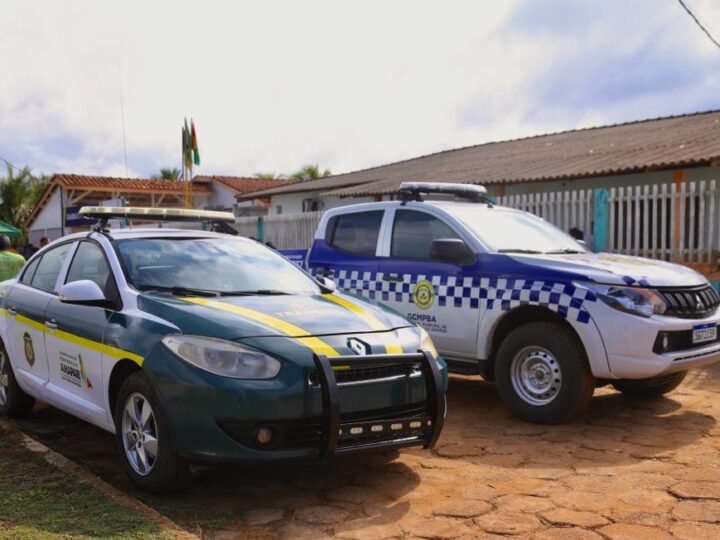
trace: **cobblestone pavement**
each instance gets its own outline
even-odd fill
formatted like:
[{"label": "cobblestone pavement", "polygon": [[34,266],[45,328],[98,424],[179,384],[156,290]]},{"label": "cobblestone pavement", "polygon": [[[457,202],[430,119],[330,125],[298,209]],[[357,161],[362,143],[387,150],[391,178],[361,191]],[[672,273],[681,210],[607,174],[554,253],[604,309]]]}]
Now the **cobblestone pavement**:
[{"label": "cobblestone pavement", "polygon": [[434,452],[406,451],[399,454],[354,456],[327,466],[304,464],[204,472],[186,493],[170,497],[149,497],[134,491],[119,469],[111,436],[51,409],[40,409],[20,424],[24,430],[151,505],[190,530],[216,540],[243,538],[458,538],[611,539],[616,540],[720,538],[720,431],[716,419],[720,411],[720,367],[693,372],[682,386],[665,399],[649,402],[632,402],[611,389],[598,389],[590,410],[581,421],[561,426],[536,426],[512,419],[500,404],[494,387],[476,378],[452,377],[449,399],[450,413],[444,434]]}]

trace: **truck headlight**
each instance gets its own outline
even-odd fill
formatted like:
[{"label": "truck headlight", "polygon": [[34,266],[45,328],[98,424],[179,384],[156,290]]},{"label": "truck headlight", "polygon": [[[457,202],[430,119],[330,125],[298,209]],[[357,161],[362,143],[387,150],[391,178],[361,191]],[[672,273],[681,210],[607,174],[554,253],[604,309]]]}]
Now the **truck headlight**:
[{"label": "truck headlight", "polygon": [[421,338],[420,345],[420,349],[428,351],[432,354],[433,358],[438,359],[438,353],[434,345],[430,336],[427,331],[420,327]]},{"label": "truck headlight", "polygon": [[239,379],[267,379],[275,377],[279,372],[281,365],[279,361],[255,349],[231,341],[208,337],[187,335],[172,335],[161,339],[164,345],[179,357],[201,369],[217,375]]},{"label": "truck headlight", "polygon": [[585,283],[576,283],[575,285],[589,290],[605,303],[610,306],[621,311],[646,317],[649,317],[654,314],[664,314],[667,308],[667,304],[657,292],[647,288],[628,287]]}]

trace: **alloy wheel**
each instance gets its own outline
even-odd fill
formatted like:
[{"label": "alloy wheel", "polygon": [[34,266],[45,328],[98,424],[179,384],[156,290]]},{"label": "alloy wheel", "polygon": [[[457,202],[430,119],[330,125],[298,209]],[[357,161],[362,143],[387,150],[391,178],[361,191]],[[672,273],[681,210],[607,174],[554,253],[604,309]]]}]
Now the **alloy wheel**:
[{"label": "alloy wheel", "polygon": [[154,412],[148,400],[141,393],[132,393],[127,399],[123,408],[122,429],[122,437],[124,448],[128,461],[135,472],[143,477],[148,475],[154,470],[158,452],[158,432]]},{"label": "alloy wheel", "polygon": [[0,406],[4,406],[7,402],[9,390],[9,371],[10,367],[6,356],[4,352],[0,351]]}]

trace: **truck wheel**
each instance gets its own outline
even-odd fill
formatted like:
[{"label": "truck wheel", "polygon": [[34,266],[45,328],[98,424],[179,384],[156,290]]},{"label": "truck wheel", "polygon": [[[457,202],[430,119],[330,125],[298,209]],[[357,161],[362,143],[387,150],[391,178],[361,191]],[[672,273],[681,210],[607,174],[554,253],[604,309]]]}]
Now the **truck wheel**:
[{"label": "truck wheel", "polygon": [[506,336],[499,349],[496,360],[496,383],[502,399],[515,415],[524,420],[537,423],[550,424],[562,423],[575,418],[586,410],[594,392],[595,380],[589,368],[585,351],[574,333],[561,324],[549,322],[537,322],[523,325]]},{"label": "truck wheel", "polygon": [[6,349],[2,343],[0,343],[0,414],[13,418],[21,417],[26,415],[32,410],[35,400],[21,389],[15,378]]},{"label": "truck wheel", "polygon": [[627,396],[635,398],[648,399],[658,398],[677,388],[687,376],[687,370],[675,373],[651,378],[633,380],[629,379],[616,381],[612,382],[612,386]]},{"label": "truck wheel", "polygon": [[189,466],[173,453],[169,440],[169,434],[161,414],[157,397],[149,381],[142,371],[137,371],[126,379],[120,387],[115,407],[116,442],[120,451],[122,464],[133,483],[141,490],[154,493],[163,493],[182,489],[190,483],[192,476]]}]

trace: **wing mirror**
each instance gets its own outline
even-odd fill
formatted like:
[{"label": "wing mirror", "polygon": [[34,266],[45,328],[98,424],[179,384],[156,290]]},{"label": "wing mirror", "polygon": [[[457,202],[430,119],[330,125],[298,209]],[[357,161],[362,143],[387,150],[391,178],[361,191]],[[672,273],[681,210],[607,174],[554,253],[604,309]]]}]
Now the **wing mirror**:
[{"label": "wing mirror", "polygon": [[434,260],[460,264],[469,264],[473,262],[475,256],[462,239],[437,239],[432,242],[430,248],[430,257]]},{"label": "wing mirror", "polygon": [[115,303],[106,298],[104,293],[96,283],[90,280],[80,280],[64,284],[58,291],[58,296],[61,302],[69,304],[103,307],[110,307]]},{"label": "wing mirror", "polygon": [[337,285],[331,278],[318,276],[316,279],[317,282],[320,286],[323,293],[326,294],[334,293],[337,289]]}]

